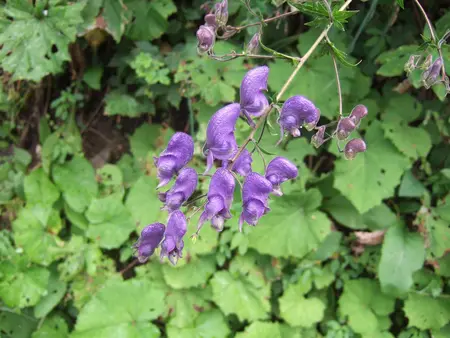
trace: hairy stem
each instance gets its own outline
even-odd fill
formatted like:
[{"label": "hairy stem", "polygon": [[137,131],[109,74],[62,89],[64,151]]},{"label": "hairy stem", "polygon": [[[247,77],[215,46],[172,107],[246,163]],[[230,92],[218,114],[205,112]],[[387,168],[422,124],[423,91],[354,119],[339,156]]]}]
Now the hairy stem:
[{"label": "hairy stem", "polygon": [[[342,93],[339,75],[338,67],[337,63],[336,58],[333,51],[332,50],[331,55],[333,62],[336,78],[338,92],[339,100],[339,118],[343,117],[342,116],[343,104],[342,97]],[[330,43],[331,43],[328,38],[328,36],[326,36],[327,41]]]},{"label": "hairy stem", "polygon": [[[330,23],[322,32],[310,48],[302,58],[280,91],[276,97],[276,102],[278,102],[285,93],[295,77],[299,71],[303,66],[321,42],[326,36],[332,26]],[[254,136],[257,130],[264,124],[266,119],[272,110],[273,108],[273,103],[266,108],[261,117],[258,121],[255,127],[239,149],[228,165],[227,169],[231,171],[233,164],[243,151],[252,139],[254,139]],[[339,10],[342,11],[346,9],[350,4],[353,0],[347,0]]]},{"label": "hairy stem", "polygon": [[294,10],[296,11],[293,11],[277,15],[273,17],[262,20],[262,21],[249,24],[242,26],[234,27],[234,29],[238,32],[249,27],[258,26],[256,25],[261,25],[264,23],[268,23],[285,17],[300,13],[298,10]]},{"label": "hairy stem", "polygon": [[256,59],[289,59],[294,61],[298,61],[301,59],[300,58],[288,56],[283,54],[271,55],[250,54],[244,53],[239,53],[231,52],[231,53],[220,55],[209,55],[209,57],[217,61],[222,61],[220,62],[229,61],[242,57]]}]

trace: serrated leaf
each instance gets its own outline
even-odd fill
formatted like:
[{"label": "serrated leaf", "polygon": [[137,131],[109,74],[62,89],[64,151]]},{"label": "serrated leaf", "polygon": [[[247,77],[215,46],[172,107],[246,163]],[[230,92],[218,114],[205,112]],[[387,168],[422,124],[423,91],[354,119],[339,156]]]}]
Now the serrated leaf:
[{"label": "serrated leaf", "polygon": [[129,11],[122,0],[109,0],[104,2],[102,15],[105,21],[106,25],[106,29],[113,37],[116,42],[119,43],[123,34],[124,34],[126,25],[128,23]]},{"label": "serrated leaf", "polygon": [[385,52],[379,55],[375,61],[382,66],[377,70],[377,74],[387,77],[393,77],[402,75],[404,72],[404,67],[410,56],[414,54],[415,55],[419,53],[417,45],[403,45],[398,48],[394,50]]},{"label": "serrated leaf", "polygon": [[212,310],[210,311],[202,312],[198,317],[193,324],[185,327],[181,328],[171,325],[171,321],[167,326],[167,330],[168,338],[195,338],[199,337],[206,338],[227,338],[230,331],[225,318],[221,312],[217,310]]},{"label": "serrated leaf", "polygon": [[348,325],[356,332],[364,336],[375,333],[382,328],[382,320],[394,310],[395,299],[382,293],[378,284],[375,280],[361,278],[359,279],[346,281],[344,285],[344,291],[339,300],[339,305],[341,314],[348,317]]},{"label": "serrated leaf", "polygon": [[170,326],[181,328],[191,327],[195,325],[195,321],[200,315],[204,311],[211,307],[208,304],[209,293],[207,290],[198,288],[198,289],[171,290],[167,296],[166,301],[169,307],[170,315]]},{"label": "serrated leaf", "polygon": [[367,145],[367,152],[358,154],[354,160],[348,161],[342,158],[335,162],[335,175],[334,187],[340,191],[347,199],[349,199],[359,212],[363,213],[380,204],[384,198],[392,196],[395,188],[400,182],[401,175],[410,165],[409,160],[405,157],[394,147],[390,141],[385,139],[380,123],[374,121],[365,136],[365,141]]},{"label": "serrated leaf", "polygon": [[66,322],[62,317],[58,316],[53,316],[49,318],[46,318],[38,330],[34,332],[31,338],[61,338],[68,337],[69,332],[68,331],[68,326]]},{"label": "serrated leaf", "polygon": [[50,274],[47,287],[47,292],[45,296],[41,298],[34,308],[34,313],[37,318],[41,318],[47,316],[60,301],[64,295],[67,287],[66,283],[60,280],[57,273],[54,272]]},{"label": "serrated leaf", "polygon": [[46,75],[60,72],[64,62],[70,60],[68,45],[76,39],[77,27],[82,21],[81,12],[85,5],[85,1],[74,3],[69,5],[61,2],[50,2],[48,9],[38,11],[32,2],[23,0],[17,1],[8,1],[0,11],[5,14],[6,23],[0,34],[0,44],[2,48],[0,52],[0,63],[3,69],[13,74],[13,80],[25,79],[38,82]]},{"label": "serrated leaf", "polygon": [[98,194],[98,188],[95,176],[95,172],[91,164],[83,157],[76,156],[71,161],[61,165],[55,165],[52,170],[53,179],[63,195],[63,197],[72,210],[79,213],[83,212],[89,205],[91,201]]},{"label": "serrated leaf", "polygon": [[200,286],[206,283],[216,269],[215,262],[215,257],[211,256],[191,259],[185,264],[174,266],[167,264],[163,265],[162,270],[166,284],[175,289],[190,288]]},{"label": "serrated leaf", "polygon": [[431,329],[438,330],[448,323],[450,319],[450,300],[447,298],[432,298],[431,296],[423,295],[415,293],[411,293],[405,302],[404,309],[406,316],[409,320],[408,325],[416,327],[423,330]]},{"label": "serrated leaf", "polygon": [[316,250],[331,230],[331,223],[325,214],[315,209],[320,205],[321,195],[317,190],[313,189],[305,193],[292,192],[292,193],[274,201],[270,205],[272,210],[262,218],[256,227],[252,229],[249,235],[249,247],[253,248],[264,254],[268,254],[278,257],[289,257],[291,256],[301,258],[312,251]]},{"label": "serrated leaf", "polygon": [[254,321],[250,325],[246,327],[244,332],[238,332],[235,337],[238,338],[283,338],[280,325],[278,322],[268,322]]},{"label": "serrated leaf", "polygon": [[384,293],[401,296],[407,292],[413,284],[412,274],[422,267],[425,259],[425,253],[423,237],[418,233],[409,232],[404,225],[400,224],[389,229],[384,238],[381,257],[378,270],[380,282]]},{"label": "serrated leaf", "polygon": [[113,280],[106,284],[82,309],[78,317],[75,329],[71,336],[72,338],[91,337],[105,338],[119,335],[125,337],[134,337],[143,336],[151,338],[160,336],[159,329],[149,321],[155,319],[164,312],[164,293],[159,288],[152,286],[151,282],[135,279],[124,281]]},{"label": "serrated leaf", "polygon": [[107,197],[94,199],[86,212],[86,217],[90,223],[86,235],[97,242],[100,247],[108,249],[117,248],[128,239],[129,234],[136,228],[130,213],[115,195],[111,195]]}]

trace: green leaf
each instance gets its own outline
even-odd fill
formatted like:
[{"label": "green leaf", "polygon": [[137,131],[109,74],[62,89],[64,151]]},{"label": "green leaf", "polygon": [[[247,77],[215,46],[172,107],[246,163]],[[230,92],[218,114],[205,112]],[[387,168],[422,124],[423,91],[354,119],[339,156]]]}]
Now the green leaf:
[{"label": "green leaf", "polygon": [[58,316],[53,316],[48,318],[43,322],[41,327],[35,332],[33,334],[31,338],[61,338],[68,337],[69,332],[68,331],[68,326],[66,322],[62,317]]},{"label": "green leaf", "polygon": [[15,338],[29,338],[37,325],[38,321],[34,318],[25,313],[20,313],[8,312],[6,311],[0,311],[0,332],[8,334],[8,337]]},{"label": "green leaf", "polygon": [[146,160],[149,152],[165,146],[170,138],[175,132],[171,129],[164,129],[161,125],[153,124],[146,124],[144,123],[138,128],[130,138],[131,151],[138,161],[142,162]]},{"label": "green leaf", "polygon": [[250,325],[246,327],[244,332],[238,332],[235,337],[238,338],[282,338],[281,325],[277,322],[268,322],[254,321]]},{"label": "green leaf", "polygon": [[84,1],[67,5],[59,1],[50,1],[48,9],[37,10],[33,3],[25,0],[8,1],[4,7],[0,9],[0,15],[3,14],[5,18],[5,25],[0,34],[0,44],[2,48],[0,52],[0,64],[4,70],[13,74],[13,80],[25,79],[38,82],[46,75],[60,72],[64,62],[70,60],[68,45],[76,40],[77,26],[82,22],[81,11],[85,5]]},{"label": "green leaf", "polygon": [[405,302],[404,307],[405,315],[409,320],[408,325],[416,327],[423,330],[431,329],[438,330],[448,323],[450,319],[450,300],[447,298],[433,298],[429,296],[416,293],[411,293]]},{"label": "green leaf", "polygon": [[131,280],[123,281],[113,280],[106,284],[83,308],[78,317],[74,332],[71,337],[75,338],[86,337],[98,337],[98,338],[118,336],[127,337],[160,337],[159,329],[149,321],[155,319],[164,311],[164,293],[158,288],[153,286],[150,282],[136,279]]},{"label": "green leaf", "polygon": [[99,199],[94,199],[90,205],[86,213],[86,217],[90,223],[86,234],[90,238],[96,241],[100,247],[108,249],[117,248],[128,239],[129,234],[136,228],[131,215],[119,199],[114,195],[112,195],[107,197]]},{"label": "green leaf", "polygon": [[150,85],[160,83],[167,86],[170,85],[171,81],[169,77],[170,69],[166,68],[164,63],[159,61],[149,53],[141,52],[134,59],[129,65],[135,70],[137,76],[144,79],[147,84]]},{"label": "green leaf", "polygon": [[100,90],[101,88],[101,81],[103,74],[103,67],[99,66],[96,66],[86,69],[83,75],[83,81],[91,88],[95,90]]},{"label": "green leaf", "polygon": [[47,294],[43,297],[40,300],[36,305],[34,309],[34,313],[35,317],[40,318],[47,316],[57,305],[63,297],[65,293],[67,285],[64,281],[59,280],[58,274],[53,272],[50,275],[47,287]]},{"label": "green leaf", "polygon": [[129,13],[127,8],[122,0],[109,0],[104,2],[102,15],[105,21],[106,25],[106,29],[113,37],[116,42],[119,43],[123,34],[124,34],[126,25],[128,23],[128,19]]},{"label": "green leaf", "polygon": [[406,293],[413,284],[412,274],[422,267],[425,259],[424,239],[419,233],[411,233],[404,225],[400,224],[389,229],[384,238],[382,249],[382,253],[378,271],[379,277],[383,292],[395,295],[402,295]]},{"label": "green leaf", "polygon": [[423,184],[414,176],[411,170],[407,170],[403,176],[400,186],[398,194],[401,197],[422,197],[427,191]]},{"label": "green leaf", "polygon": [[175,289],[189,288],[204,285],[215,271],[216,270],[215,261],[215,257],[211,256],[190,259],[189,261],[184,264],[178,264],[175,266],[168,264],[163,265],[162,271],[167,285]]},{"label": "green leaf", "polygon": [[348,316],[348,325],[356,332],[364,336],[375,333],[382,329],[382,322],[394,309],[395,299],[382,293],[378,284],[375,280],[362,278],[355,280],[349,280],[344,283],[344,291],[339,300],[340,311],[343,316]]},{"label": "green leaf", "polygon": [[227,324],[226,320],[221,312],[217,310],[212,310],[210,311],[202,312],[195,321],[194,324],[181,328],[171,325],[173,323],[170,321],[167,326],[167,332],[168,338],[195,338],[199,337],[206,338],[226,338],[230,332],[230,330]]},{"label": "green leaf", "polygon": [[385,52],[379,55],[375,62],[379,63],[382,66],[378,69],[377,74],[387,77],[394,77],[399,76],[403,74],[405,65],[411,55],[420,53],[417,45],[403,45],[398,48],[394,50]]},{"label": "green leaf", "polygon": [[193,289],[171,290],[165,299],[170,310],[170,326],[179,328],[183,328],[195,326],[195,321],[203,311],[207,310],[210,307],[208,303],[209,293],[207,290],[198,288],[199,289]]},{"label": "green leaf", "polygon": [[54,165],[52,172],[53,179],[60,190],[62,191],[63,197],[72,210],[79,213],[83,212],[89,205],[91,201],[98,194],[98,188],[95,176],[95,172],[91,164],[83,157],[76,156],[71,161],[61,165]]},{"label": "green leaf", "polygon": [[132,117],[137,117],[144,113],[149,113],[153,112],[154,108],[151,104],[147,104],[147,105],[139,103],[133,96],[123,93],[117,90],[114,90],[107,94],[105,98],[106,105],[105,110],[105,115],[112,116],[118,115]]},{"label": "green leaf", "polygon": [[331,48],[332,52],[338,61],[339,61],[344,65],[350,67],[356,67],[361,61],[355,64],[352,63],[347,60],[348,58],[348,54],[336,47],[337,46],[330,41],[327,42]]},{"label": "green leaf", "polygon": [[16,307],[21,308],[33,306],[38,303],[42,296],[45,296],[47,292],[47,285],[50,273],[47,269],[35,266],[28,266],[28,261],[21,257],[13,261],[6,261],[0,262],[0,271],[2,271],[0,278],[0,297],[5,304],[10,307]]},{"label": "green leaf", "polygon": [[410,165],[410,161],[397,151],[390,141],[385,139],[379,122],[374,121],[366,134],[365,140],[367,145],[367,152],[358,154],[354,160],[348,161],[342,158],[335,162],[335,175],[334,187],[340,191],[345,197],[349,199],[359,212],[363,213],[380,204],[384,198],[387,198],[393,195],[395,187],[400,183],[400,179],[403,173]]},{"label": "green leaf", "polygon": [[268,300],[270,292],[270,285],[257,287],[248,281],[245,277],[238,275],[234,276],[229,272],[224,270],[216,272],[210,282],[213,290],[213,300],[226,315],[234,313],[241,320],[254,320],[267,318],[270,310],[270,305]]},{"label": "green leaf", "polygon": [[432,215],[428,215],[426,220],[424,224],[428,232],[429,250],[434,257],[442,257],[447,251],[450,246],[450,230],[448,221]]},{"label": "green leaf", "polygon": [[396,2],[403,10],[404,8],[404,0],[396,0]]},{"label": "green leaf", "polygon": [[321,201],[321,196],[318,190],[312,189],[305,193],[294,192],[274,201],[270,206],[272,210],[267,215],[263,216],[257,226],[251,229],[249,236],[249,247],[253,248],[264,254],[268,254],[278,257],[289,257],[291,256],[301,258],[318,248],[320,244],[326,237],[331,229],[331,223],[324,213],[316,210]]}]

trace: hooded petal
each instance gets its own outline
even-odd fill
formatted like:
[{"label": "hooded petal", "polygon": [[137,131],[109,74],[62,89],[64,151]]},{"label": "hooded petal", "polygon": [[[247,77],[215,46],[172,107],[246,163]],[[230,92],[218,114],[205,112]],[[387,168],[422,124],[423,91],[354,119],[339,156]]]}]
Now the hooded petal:
[{"label": "hooded petal", "polygon": [[160,223],[154,223],[145,227],[142,231],[140,236],[138,240],[134,246],[137,250],[137,254],[139,262],[143,263],[143,262],[147,261],[149,257],[153,254],[155,250],[159,245],[164,235],[165,228],[164,224]]},{"label": "hooded petal", "polygon": [[353,160],[356,156],[357,154],[361,152],[365,152],[367,148],[366,149],[366,144],[362,139],[358,138],[357,139],[353,139],[348,142],[345,147],[344,152],[345,158],[349,160]]},{"label": "hooded petal", "polygon": [[242,195],[243,197],[243,210],[240,217],[239,224],[240,230],[244,221],[251,225],[256,225],[260,217],[261,217],[269,210],[268,203],[268,197],[273,188],[271,182],[258,173],[253,172],[247,176],[244,182]]},{"label": "hooded petal", "polygon": [[438,57],[432,64],[430,67],[423,72],[421,76],[423,84],[427,89],[431,87],[436,83],[442,68],[443,64],[442,58]]},{"label": "hooded petal", "polygon": [[244,114],[248,117],[250,115],[256,117],[262,115],[264,111],[269,105],[268,101],[263,92],[267,90],[267,84],[269,72],[269,68],[266,66],[261,66],[252,69],[246,73],[241,84],[240,93],[240,103]]},{"label": "hooded petal", "polygon": [[164,235],[164,239],[161,245],[161,253],[160,255],[162,260],[166,256],[168,257],[172,264],[176,264],[177,259],[182,257],[182,250],[184,246],[183,238],[186,233],[187,229],[187,224],[185,216],[181,211],[177,210],[170,214],[166,230]]},{"label": "hooded petal", "polygon": [[196,34],[197,39],[198,43],[197,45],[199,53],[204,53],[209,51],[213,48],[215,41],[216,34],[214,28],[214,26],[208,25],[201,25],[197,31]]},{"label": "hooded petal", "polygon": [[356,127],[355,123],[354,122],[350,117],[346,117],[341,119],[338,124],[336,132],[337,137],[339,140],[343,140],[347,139],[350,134]]},{"label": "hooded petal", "polygon": [[228,0],[223,0],[221,1],[215,5],[215,12],[216,20],[217,24],[221,27],[225,26],[227,24],[229,12],[228,11]]},{"label": "hooded petal", "polygon": [[280,190],[280,185],[284,182],[288,180],[296,178],[298,175],[298,170],[296,166],[291,162],[287,159],[283,157],[276,157],[267,165],[265,176],[267,180],[271,182],[273,189],[274,194],[278,195],[282,195],[281,188]]},{"label": "hooded petal", "polygon": [[198,177],[197,172],[193,169],[188,167],[182,169],[179,174],[174,184],[170,190],[165,193],[159,195],[160,200],[165,203],[164,209],[165,209],[171,212],[180,208],[183,203],[187,201],[194,192],[197,186],[198,181]]},{"label": "hooded petal", "polygon": [[365,117],[368,113],[368,111],[367,107],[361,104],[355,106],[349,116],[353,121],[355,125],[359,125],[361,119]]},{"label": "hooded petal", "polygon": [[[244,149],[237,159],[236,160],[232,168],[232,170],[243,177],[244,177],[251,173],[252,169],[251,165],[253,160],[250,153],[247,149]],[[225,169],[228,165],[228,161],[223,161],[223,166]]]}]

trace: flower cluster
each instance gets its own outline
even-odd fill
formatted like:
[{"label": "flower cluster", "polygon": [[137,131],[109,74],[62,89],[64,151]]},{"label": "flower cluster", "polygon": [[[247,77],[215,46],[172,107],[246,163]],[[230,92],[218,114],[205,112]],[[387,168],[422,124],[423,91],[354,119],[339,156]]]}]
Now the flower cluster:
[{"label": "flower cluster", "polygon": [[[259,66],[248,71],[241,83],[239,103],[231,103],[223,107],[213,114],[207,126],[205,143],[202,154],[206,157],[206,168],[205,175],[212,170],[217,160],[220,164],[211,177],[205,203],[199,210],[203,209],[197,225],[197,234],[205,223],[209,222],[214,229],[222,231],[226,221],[232,217],[231,208],[235,194],[236,181],[242,178],[242,211],[239,218],[240,231],[244,223],[255,226],[263,216],[270,211],[269,204],[270,196],[283,196],[281,185],[286,181],[295,179],[298,175],[298,168],[285,157],[275,157],[270,161],[262,174],[252,171],[252,154],[246,148],[239,148],[235,135],[236,123],[241,115],[251,127],[255,127],[254,118],[261,117],[266,118],[272,109],[265,95],[269,72],[268,66]],[[161,247],[161,259],[167,256],[174,265],[181,256],[184,245],[183,239],[186,233],[187,219],[180,209],[196,190],[199,176],[195,170],[185,166],[191,161],[194,151],[194,143],[190,135],[180,132],[173,135],[164,151],[154,160],[159,181],[158,189],[166,185],[175,177],[173,186],[165,192],[160,192],[158,196],[163,205],[162,209],[169,212],[167,227],[161,223],[151,224],[144,228],[139,239],[135,245],[139,261],[144,262],[152,255],[157,247]],[[310,141],[317,147],[325,142],[326,126],[317,126],[320,116],[320,111],[308,98],[297,95],[286,100],[281,108],[278,122],[280,126],[282,140],[286,131],[294,137],[300,137],[302,127],[309,131],[316,128],[317,132]],[[346,140],[351,132],[359,126],[361,119],[367,115],[367,107],[358,104],[348,116],[340,119],[332,136],[340,140]],[[352,159],[360,152],[365,151],[366,145],[362,139],[353,139],[346,144],[344,152],[347,159]]]}]

